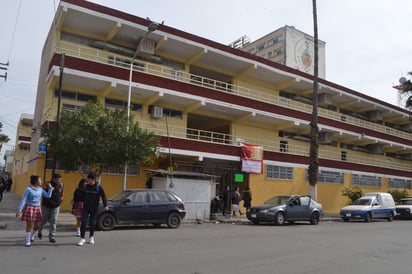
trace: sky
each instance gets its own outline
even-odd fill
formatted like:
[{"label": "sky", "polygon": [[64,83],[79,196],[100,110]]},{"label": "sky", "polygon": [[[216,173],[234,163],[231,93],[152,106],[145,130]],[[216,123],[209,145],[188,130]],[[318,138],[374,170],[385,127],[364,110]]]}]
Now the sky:
[{"label": "sky", "polygon": [[[376,98],[394,105],[398,105],[398,93],[392,87],[398,84],[399,78],[403,76],[409,79],[408,72],[412,70],[412,29],[411,25],[412,1],[408,0],[317,0],[318,38],[326,43],[326,80]],[[285,25],[293,26],[302,31],[313,36],[313,17],[312,0],[262,0],[258,1],[234,0],[211,0],[207,1],[191,0],[89,0],[96,3],[131,14],[159,22],[163,21],[166,25],[227,45],[244,35],[248,36],[253,41]],[[0,78],[0,120],[3,125],[2,133],[8,135],[11,140],[0,151],[0,164],[6,150],[13,150],[16,138],[17,124],[22,113],[34,114],[37,84],[42,49],[59,1],[55,0],[0,0],[1,28],[0,53],[0,63],[4,64],[8,62],[7,70],[0,70],[0,75],[7,73],[7,80]]]}]

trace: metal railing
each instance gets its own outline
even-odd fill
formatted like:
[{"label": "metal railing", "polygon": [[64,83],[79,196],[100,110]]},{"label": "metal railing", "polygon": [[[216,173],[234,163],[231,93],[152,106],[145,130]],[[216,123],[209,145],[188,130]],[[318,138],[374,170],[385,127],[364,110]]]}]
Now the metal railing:
[{"label": "metal railing", "polygon": [[[308,113],[312,113],[312,105],[300,102],[256,89],[252,89],[224,82],[174,69],[166,66],[145,62],[140,60],[135,62],[140,64],[134,67],[134,70],[145,73],[184,82],[203,87],[213,89],[217,91],[229,93],[243,97],[273,104],[291,109],[299,110]],[[55,48],[55,52],[63,52],[68,55],[104,64],[108,64],[114,66],[126,68],[130,67],[128,58],[121,55],[117,55],[113,53],[64,41],[60,41]],[[412,134],[393,128],[383,125],[359,119],[347,114],[343,114],[335,111],[319,108],[319,116],[353,125],[359,126],[383,133],[388,134],[409,140],[412,140]],[[114,62],[113,59],[120,60]]]},{"label": "metal railing", "polygon": [[[234,146],[239,146],[238,139],[245,143],[249,143],[263,146],[266,151],[270,151],[309,157],[309,146],[289,144],[286,147],[280,144],[280,140],[275,141],[271,140],[267,140],[260,138],[252,138],[221,133],[177,126],[173,126],[169,125],[167,130],[166,124],[159,122],[138,121],[141,127],[151,131],[155,134],[160,136],[171,137],[190,140]],[[412,172],[412,164],[409,162],[397,159],[385,157],[381,155],[374,155],[372,158],[369,153],[365,153],[365,156],[361,156],[359,152],[347,151],[344,161],[342,158],[341,149],[330,147],[319,147],[319,157],[324,159],[340,161],[377,166],[405,171]]]},{"label": "metal railing", "polygon": [[[178,70],[168,67],[146,62],[138,60],[139,65],[135,66],[135,70],[141,72],[212,89],[217,91],[230,93],[236,95],[261,101],[308,113],[312,113],[312,106],[307,104],[259,90],[239,86],[223,82]],[[236,139],[239,138],[248,143],[263,145],[265,150],[281,152],[291,154],[309,156],[308,146],[298,146],[288,144],[287,150],[280,146],[279,142],[253,138],[234,136],[220,133],[187,128],[171,127],[170,135],[177,138],[191,139],[199,141],[232,145],[237,145]],[[129,68],[128,59],[123,56],[97,49],[61,41],[55,46],[55,51],[60,53],[63,52],[67,55],[118,67]],[[359,119],[348,115],[325,109],[319,108],[319,116],[346,123],[359,126],[380,132],[407,139],[412,139],[412,134],[401,131],[396,129]],[[412,171],[412,165],[405,163],[400,163],[400,160],[395,159],[389,163],[386,157],[380,157],[383,159],[377,160],[380,156],[372,157],[368,156],[362,157],[352,156],[348,154],[345,161],[356,163],[376,165],[398,169]],[[328,149],[320,148],[320,157],[327,159],[338,160],[342,160],[340,152],[333,153]],[[154,123],[144,126],[145,122],[139,122],[143,127],[153,130],[157,135],[167,136],[165,127],[160,130]]]}]

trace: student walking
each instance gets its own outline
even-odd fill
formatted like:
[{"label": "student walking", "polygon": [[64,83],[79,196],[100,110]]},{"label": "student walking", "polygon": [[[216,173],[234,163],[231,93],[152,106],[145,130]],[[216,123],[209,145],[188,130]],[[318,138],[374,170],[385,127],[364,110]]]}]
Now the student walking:
[{"label": "student walking", "polygon": [[81,238],[77,245],[82,246],[85,244],[86,227],[89,219],[90,232],[89,233],[89,243],[94,245],[95,241],[94,234],[95,230],[99,200],[101,198],[104,206],[104,210],[108,210],[107,199],[104,191],[101,185],[96,182],[96,175],[93,171],[87,175],[87,183],[84,188],[83,199],[84,204],[83,205],[82,218],[80,231],[81,233]]},{"label": "student walking", "polygon": [[246,209],[247,212],[248,210],[251,206],[252,196],[252,194],[249,187],[248,187],[244,190],[243,195],[244,206]]},{"label": "student walking", "polygon": [[42,203],[42,218],[38,233],[38,238],[42,240],[42,231],[45,224],[49,221],[49,232],[48,236],[51,243],[56,243],[55,237],[57,228],[57,221],[60,210],[60,206],[63,200],[64,194],[63,185],[61,182],[61,175],[56,173],[52,177],[50,183],[53,188],[51,198],[43,198]]},{"label": "student walking", "polygon": [[23,214],[21,220],[26,222],[26,240],[25,247],[31,247],[31,241],[34,241],[35,234],[39,227],[42,218],[40,204],[41,196],[46,198],[50,198],[52,194],[52,187],[50,183],[47,184],[49,190],[45,191],[41,186],[42,181],[39,176],[32,175],[30,179],[30,186],[25,189],[23,196],[17,210],[16,217],[20,217],[23,211]]},{"label": "student walking", "polygon": [[78,185],[73,194],[72,205],[72,215],[74,215],[76,219],[76,236],[80,237],[81,233],[80,234],[80,229],[82,217],[83,205],[84,204],[83,200],[84,192],[84,188],[87,183],[87,179],[84,178],[79,181]]},{"label": "student walking", "polygon": [[239,205],[241,200],[242,200],[241,196],[239,192],[239,187],[235,187],[235,189],[232,195],[232,206],[233,216],[236,216],[236,212],[238,211],[240,215],[244,215],[243,214],[240,209],[240,207]]}]

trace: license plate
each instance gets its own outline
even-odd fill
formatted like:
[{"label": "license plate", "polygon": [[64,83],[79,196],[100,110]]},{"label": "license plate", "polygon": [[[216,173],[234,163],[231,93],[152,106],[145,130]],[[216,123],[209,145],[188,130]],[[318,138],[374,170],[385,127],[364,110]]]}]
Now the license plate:
[{"label": "license plate", "polygon": [[251,214],[251,218],[256,218],[256,214]]},{"label": "license plate", "polygon": [[351,213],[346,213],[346,216],[349,217],[351,216]]}]

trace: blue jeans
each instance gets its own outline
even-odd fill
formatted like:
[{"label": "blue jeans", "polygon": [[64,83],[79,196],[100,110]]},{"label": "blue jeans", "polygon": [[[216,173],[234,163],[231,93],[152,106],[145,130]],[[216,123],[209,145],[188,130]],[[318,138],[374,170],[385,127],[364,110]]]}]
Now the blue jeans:
[{"label": "blue jeans", "polygon": [[89,221],[90,232],[89,236],[91,237],[95,235],[94,234],[97,218],[97,209],[91,209],[83,208],[82,215],[81,227],[80,228],[81,234],[81,238],[84,239],[85,237],[86,229],[88,221]]},{"label": "blue jeans", "polygon": [[41,234],[44,226],[48,221],[49,223],[49,239],[51,239],[55,238],[57,226],[57,221],[60,209],[60,207],[54,208],[50,208],[43,206],[42,207],[42,218],[38,233]]}]

